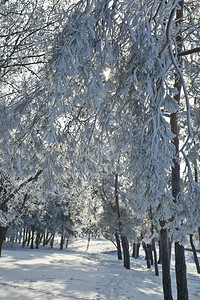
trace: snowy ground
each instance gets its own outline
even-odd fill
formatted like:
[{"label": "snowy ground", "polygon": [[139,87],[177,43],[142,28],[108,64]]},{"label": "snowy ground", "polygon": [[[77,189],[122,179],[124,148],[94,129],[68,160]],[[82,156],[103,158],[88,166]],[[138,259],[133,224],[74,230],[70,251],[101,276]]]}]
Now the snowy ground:
[{"label": "snowy ground", "polygon": [[[122,266],[122,262],[117,260],[115,247],[108,241],[98,239],[90,241],[90,247],[86,253],[87,240],[82,239],[69,242],[69,249],[61,251],[43,248],[42,247],[38,250],[23,249],[3,250],[2,258],[0,258],[0,300],[7,300],[18,299],[23,300],[35,299],[33,300],[65,299],[69,300],[76,299],[87,300],[85,299],[102,300],[106,299],[118,300],[123,300],[127,299],[136,300],[154,300],[163,299],[161,280],[161,271],[159,277],[154,276],[154,269],[147,270],[143,255],[137,260],[131,258],[131,270],[127,270]],[[187,266],[188,272],[188,283],[190,296],[190,300],[200,300],[200,275],[197,274],[192,257],[192,252],[186,251]],[[174,268],[174,264],[172,261],[172,282],[175,300],[176,298]]]}]

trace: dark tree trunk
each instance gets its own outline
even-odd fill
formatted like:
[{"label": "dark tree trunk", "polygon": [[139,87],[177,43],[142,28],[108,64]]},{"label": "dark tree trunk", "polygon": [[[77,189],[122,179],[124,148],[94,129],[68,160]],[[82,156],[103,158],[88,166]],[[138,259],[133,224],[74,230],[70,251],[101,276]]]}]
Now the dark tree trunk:
[{"label": "dark tree trunk", "polygon": [[147,265],[147,268],[151,268],[150,257],[149,253],[149,249],[148,249],[146,244],[143,242],[143,248],[145,252],[146,257],[145,257]]},{"label": "dark tree trunk", "polygon": [[128,240],[126,236],[122,235],[121,238],[123,251],[124,261],[124,266],[126,269],[130,269],[130,260],[129,249],[129,245]]},{"label": "dark tree trunk", "polygon": [[160,242],[161,252],[162,270],[162,278],[163,284],[164,300],[173,300],[172,294],[171,283],[170,268],[169,253],[168,236],[167,229],[161,229],[160,234]]},{"label": "dark tree trunk", "polygon": [[34,249],[34,240],[35,226],[33,225],[31,226],[32,230],[31,242],[30,249]]},{"label": "dark tree trunk", "polygon": [[53,248],[54,242],[54,240],[55,234],[54,234],[51,236],[50,247]]},{"label": "dark tree trunk", "polygon": [[64,240],[64,235],[63,224],[61,230],[61,235],[60,246],[60,250],[63,250]]},{"label": "dark tree trunk", "polygon": [[169,248],[169,262],[171,265],[171,252],[172,246],[172,242],[169,238],[168,240]]},{"label": "dark tree trunk", "polygon": [[196,251],[195,244],[194,246],[193,239],[193,234],[190,234],[190,242],[192,250],[193,251],[194,261],[196,265],[197,273],[199,273],[200,275],[200,266],[198,258]]},{"label": "dark tree trunk", "polygon": [[28,231],[27,245],[28,246],[29,246],[31,238],[31,230]]},{"label": "dark tree trunk", "polygon": [[40,234],[38,231],[36,237],[36,243],[35,241],[36,245],[36,249],[40,248],[39,247],[40,239]]},{"label": "dark tree trunk", "polygon": [[198,233],[199,243],[200,241],[200,227],[198,227]]},{"label": "dark tree trunk", "polygon": [[0,256],[1,258],[3,244],[5,236],[7,229],[8,228],[0,226]]},{"label": "dark tree trunk", "polygon": [[26,247],[25,246],[26,240],[26,228],[24,227],[23,231],[23,235],[22,248]]},{"label": "dark tree trunk", "polygon": [[115,233],[115,236],[117,248],[118,259],[121,260],[122,260],[122,255],[121,246],[120,239],[118,233]]},{"label": "dark tree trunk", "polygon": [[176,259],[175,264],[176,273],[177,291],[177,300],[188,300],[187,278],[186,275],[186,265],[185,260],[184,247],[177,242],[175,244],[175,255]]},{"label": "dark tree trunk", "polygon": [[44,227],[43,234],[43,248],[46,244],[46,232]]},{"label": "dark tree trunk", "polygon": [[158,264],[159,264],[163,263],[161,261],[161,252],[160,239],[158,243],[159,247],[159,255]]},{"label": "dark tree trunk", "polygon": [[[186,268],[184,252],[184,247],[180,245],[176,241],[175,246],[175,266],[176,272],[177,294],[177,300],[188,300],[187,280],[186,273]],[[175,147],[176,151],[176,155],[173,161],[174,165],[172,168],[172,195],[176,203],[178,197],[181,191],[180,178],[180,174],[179,151],[179,140],[178,117],[178,112],[176,113],[172,113],[170,119],[171,129],[175,136],[173,143]],[[183,19],[183,0],[179,0],[179,8],[176,12],[176,25],[178,30],[179,30],[176,36],[177,50],[179,54],[182,50],[182,45],[183,41],[182,38],[181,27]],[[174,86],[178,92],[174,97],[178,104],[180,104],[181,93],[182,81],[179,74],[175,74],[175,82]],[[181,57],[180,56],[178,62],[181,67],[182,63]]]},{"label": "dark tree trunk", "polygon": [[159,276],[158,264],[157,259],[157,255],[155,243],[155,239],[153,239],[152,242],[152,247],[154,255],[154,259],[155,271],[155,275],[158,276]]},{"label": "dark tree trunk", "polygon": [[132,257],[135,257],[135,253],[136,249],[135,250],[136,244],[137,243],[133,243],[133,246]]},{"label": "dark tree trunk", "polygon": [[153,257],[152,248],[151,244],[147,244],[147,249],[148,251],[151,264],[152,266],[153,264]]},{"label": "dark tree trunk", "polygon": [[67,238],[66,243],[65,249],[66,248],[67,249],[68,248],[69,238]]},{"label": "dark tree trunk", "polygon": [[132,258],[133,256],[136,260],[139,256],[139,253],[140,243],[133,243],[133,247]]},{"label": "dark tree trunk", "polygon": [[51,233],[51,236],[49,232],[47,232],[45,245],[48,245],[52,238],[52,236],[54,236],[54,234],[52,235]]},{"label": "dark tree trunk", "polygon": [[139,256],[140,243],[137,243],[136,248],[136,254],[135,258],[137,259]]}]

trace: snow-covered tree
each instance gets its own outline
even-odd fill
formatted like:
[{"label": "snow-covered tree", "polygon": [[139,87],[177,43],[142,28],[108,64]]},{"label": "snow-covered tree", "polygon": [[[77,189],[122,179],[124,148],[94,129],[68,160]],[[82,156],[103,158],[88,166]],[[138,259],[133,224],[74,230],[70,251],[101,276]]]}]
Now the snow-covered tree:
[{"label": "snow-covered tree", "polygon": [[[199,186],[194,181],[191,175],[190,160],[186,150],[192,137],[188,83],[184,78],[187,66],[182,63],[180,57],[184,57],[189,46],[191,55],[199,50],[191,50],[199,41],[199,36],[192,33],[198,26],[197,19],[199,5],[178,0],[170,1],[152,0],[148,1],[87,0],[76,1],[65,10],[65,25],[60,27],[60,32],[56,35],[48,65],[42,69],[40,80],[29,86],[26,93],[14,100],[11,111],[16,117],[15,124],[21,124],[20,130],[14,128],[19,136],[28,135],[39,138],[49,157],[55,157],[51,150],[56,148],[61,157],[71,160],[73,173],[81,178],[87,177],[88,170],[96,168],[98,174],[103,158],[103,150],[106,143],[112,147],[110,161],[115,162],[122,158],[122,169],[126,170],[130,183],[128,187],[130,209],[142,217],[151,209],[154,224],[161,232],[163,250],[163,278],[165,298],[172,299],[170,280],[168,246],[168,232],[175,237],[177,249],[181,249],[182,263],[184,256],[184,248],[178,244],[189,231],[198,226],[199,214],[198,196]],[[187,166],[186,182],[181,187],[180,182],[179,141],[177,122],[179,118],[181,91],[181,85],[183,89],[185,120],[187,128],[184,146],[180,149]],[[187,290],[187,284],[178,281],[178,295]],[[191,10],[196,12],[189,26],[186,18]],[[19,112],[22,108],[24,116],[31,115],[30,122],[25,121]],[[185,232],[182,225],[187,222],[187,228]],[[169,183],[172,168],[172,184]],[[193,200],[195,205],[191,206]]]}]

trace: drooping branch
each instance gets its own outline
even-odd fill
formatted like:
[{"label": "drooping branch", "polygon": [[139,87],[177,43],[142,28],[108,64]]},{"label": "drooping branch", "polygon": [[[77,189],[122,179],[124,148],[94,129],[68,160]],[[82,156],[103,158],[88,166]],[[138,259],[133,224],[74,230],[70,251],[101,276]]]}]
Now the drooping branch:
[{"label": "drooping branch", "polygon": [[180,52],[176,55],[179,56],[177,57],[184,56],[191,54],[200,52],[200,47],[199,47],[192,49]]},{"label": "drooping branch", "polygon": [[25,181],[21,184],[14,190],[13,194],[15,194],[22,188],[27,184],[32,181],[37,181],[38,178],[42,172],[42,170],[40,170],[34,175],[36,176],[32,176]]}]

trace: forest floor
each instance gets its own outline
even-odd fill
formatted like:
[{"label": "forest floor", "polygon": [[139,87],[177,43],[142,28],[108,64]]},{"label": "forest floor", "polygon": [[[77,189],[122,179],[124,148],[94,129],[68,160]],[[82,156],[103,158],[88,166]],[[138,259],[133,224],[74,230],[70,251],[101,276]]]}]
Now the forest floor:
[{"label": "forest floor", "polygon": [[[131,257],[131,270],[126,270],[123,266],[122,261],[118,261],[115,247],[111,242],[101,239],[92,239],[88,250],[86,252],[87,246],[87,239],[75,239],[70,241],[68,248],[62,251],[41,246],[40,249],[23,249],[15,245],[9,246],[5,244],[0,263],[0,299],[3,300],[28,300],[32,299],[37,300],[61,299],[66,300],[79,299],[84,300],[88,299],[99,300],[159,300],[163,299],[161,266],[159,266],[160,276],[154,276],[154,268],[150,269],[146,269],[146,263],[144,259],[144,253],[141,248],[141,256],[136,260]],[[188,276],[188,284],[190,300],[200,300],[200,275],[197,274],[195,265],[193,261],[193,255],[191,251],[186,251],[186,256]],[[174,299],[176,299],[176,292],[174,268],[174,256],[172,253],[172,261],[171,268]]]}]

